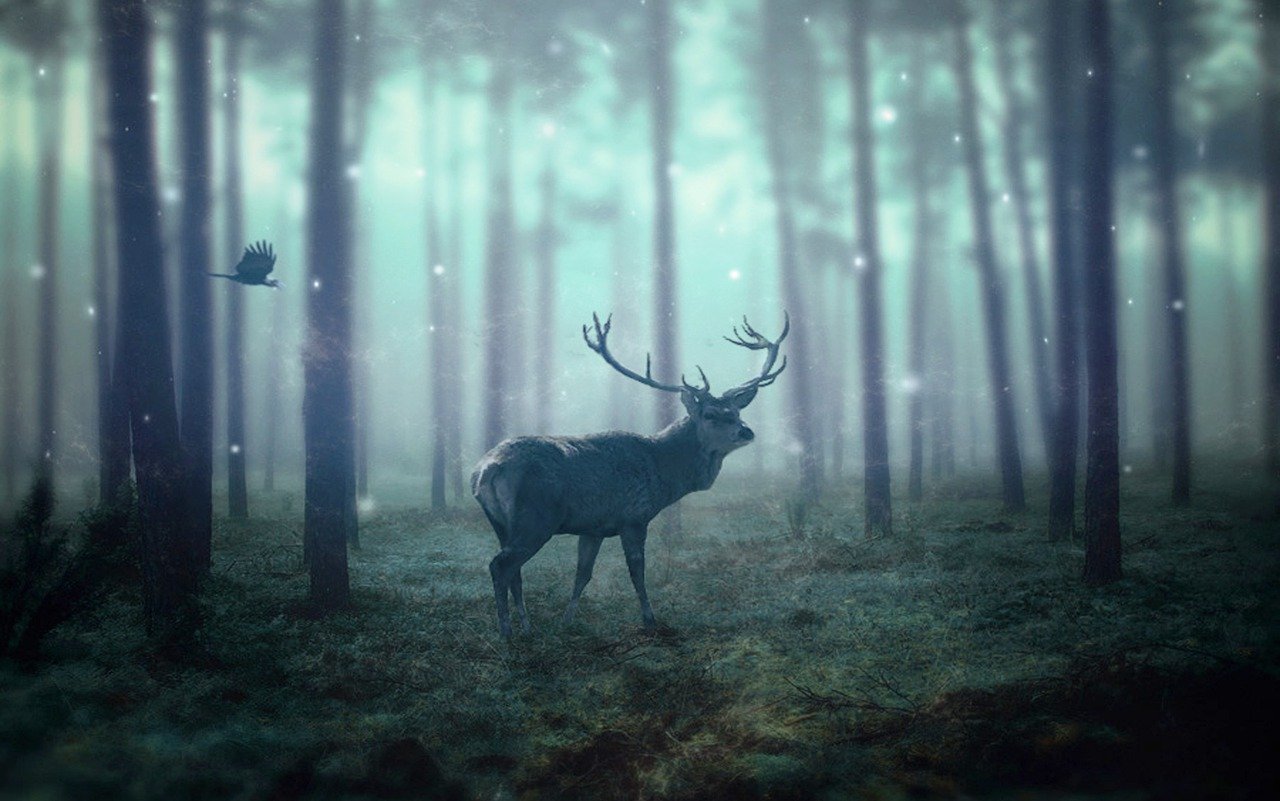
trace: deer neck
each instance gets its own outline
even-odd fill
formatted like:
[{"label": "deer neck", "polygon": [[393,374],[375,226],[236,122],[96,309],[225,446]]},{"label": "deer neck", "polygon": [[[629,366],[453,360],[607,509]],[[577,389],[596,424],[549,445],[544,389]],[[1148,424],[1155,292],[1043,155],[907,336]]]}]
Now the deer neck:
[{"label": "deer neck", "polygon": [[720,471],[725,454],[714,452],[703,447],[698,439],[695,424],[688,416],[669,426],[654,437],[658,474],[669,504],[692,492],[710,489]]}]

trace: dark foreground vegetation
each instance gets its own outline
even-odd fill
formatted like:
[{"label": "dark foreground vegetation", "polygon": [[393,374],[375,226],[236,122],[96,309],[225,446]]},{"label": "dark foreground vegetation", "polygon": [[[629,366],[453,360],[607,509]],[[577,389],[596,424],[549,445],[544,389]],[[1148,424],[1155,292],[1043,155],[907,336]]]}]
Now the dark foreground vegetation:
[{"label": "dark foreground vegetation", "polygon": [[[1038,515],[991,517],[991,502],[962,479],[943,486],[919,508],[903,505],[893,538],[864,540],[859,495],[837,496],[801,515],[795,505],[732,480],[685,505],[685,535],[676,543],[656,534],[650,549],[650,583],[660,628],[646,635],[616,542],[608,542],[573,625],[558,621],[572,583],[575,541],[559,537],[527,566],[523,577],[535,633],[504,643],[495,634],[487,568],[496,544],[478,512],[433,515],[414,508],[411,490],[368,514],[352,565],[354,609],[320,623],[307,618],[296,495],[283,490],[262,503],[263,519],[215,521],[215,567],[201,598],[202,640],[186,660],[158,659],[147,649],[136,591],[113,590],[46,638],[40,656],[0,662],[0,796],[20,798],[883,798],[974,796],[996,798],[1268,798],[1280,779],[1269,734],[1280,714],[1279,583],[1274,512],[1260,474],[1222,463],[1192,509],[1169,509],[1164,481],[1126,476],[1124,580],[1099,589],[1081,583],[1082,544],[1046,541]],[[1032,509],[1044,501],[1032,484]]]}]

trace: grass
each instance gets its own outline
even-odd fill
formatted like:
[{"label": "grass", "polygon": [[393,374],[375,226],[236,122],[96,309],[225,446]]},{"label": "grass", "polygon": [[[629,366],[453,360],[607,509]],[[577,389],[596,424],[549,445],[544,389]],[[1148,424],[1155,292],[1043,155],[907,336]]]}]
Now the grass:
[{"label": "grass", "polygon": [[439,516],[423,512],[407,490],[365,516],[361,549],[352,555],[353,610],[321,622],[295,613],[306,590],[297,497],[284,492],[262,500],[253,521],[216,521],[215,567],[202,598],[208,659],[186,667],[147,659],[136,600],[124,592],[50,639],[47,660],[32,672],[0,664],[0,796],[28,798],[892,798],[953,796],[1082,798],[1253,797],[1277,771],[1257,745],[1280,710],[1276,528],[1259,475],[1226,463],[1204,473],[1208,486],[1190,510],[1169,509],[1163,483],[1126,475],[1124,580],[1099,590],[1082,585],[1082,544],[1045,542],[1038,515],[1002,516],[980,483],[959,479],[939,487],[919,506],[898,500],[893,539],[864,540],[859,495],[833,492],[818,506],[798,511],[783,488],[728,481],[686,502],[683,537],[650,536],[648,574],[659,630],[645,634],[617,542],[607,542],[573,625],[558,622],[572,584],[576,543],[558,536],[525,569],[525,593],[535,632],[504,644],[496,635],[487,566],[497,542],[472,504]]}]

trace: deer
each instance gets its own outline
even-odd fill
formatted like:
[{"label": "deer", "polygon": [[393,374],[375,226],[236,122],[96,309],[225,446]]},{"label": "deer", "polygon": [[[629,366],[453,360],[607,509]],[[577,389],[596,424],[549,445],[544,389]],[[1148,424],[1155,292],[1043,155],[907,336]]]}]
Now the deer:
[{"label": "deer", "polygon": [[472,492],[497,536],[500,548],[489,564],[500,636],[509,641],[512,633],[508,595],[516,608],[524,635],[531,631],[522,591],[521,567],[557,534],[578,535],[577,574],[563,623],[572,623],[604,538],[619,536],[646,632],[657,628],[645,584],[645,545],[649,524],[663,510],[690,493],[711,489],[727,455],[753,442],[755,434],[739,417],[761,389],[775,382],[786,366],[786,356],[778,363],[779,350],[791,327],[785,311],[782,333],[773,341],[762,336],[744,317],[741,331],[735,326],[728,343],[764,353],[764,364],[758,375],[716,396],[700,365],[700,386],[691,385],[682,374],[679,385],[654,380],[648,354],[643,376],[620,363],[608,348],[612,314],[603,323],[593,312],[591,328],[582,326],[584,343],[618,373],[653,389],[678,395],[687,414],[652,436],[614,430],[579,436],[522,436],[504,440],[481,457],[471,477]]}]

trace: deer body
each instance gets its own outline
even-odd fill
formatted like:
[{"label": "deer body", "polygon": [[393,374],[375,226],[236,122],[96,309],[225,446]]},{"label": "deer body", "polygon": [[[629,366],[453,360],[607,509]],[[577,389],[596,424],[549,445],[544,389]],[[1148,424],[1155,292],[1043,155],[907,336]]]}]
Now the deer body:
[{"label": "deer body", "polygon": [[590,579],[599,547],[605,537],[620,536],[646,628],[655,624],[644,583],[644,547],[648,525],[657,514],[687,494],[712,487],[727,454],[754,440],[754,433],[739,419],[739,411],[752,401],[759,386],[770,384],[785,365],[770,373],[779,346],[746,328],[753,341],[731,341],[753,349],[770,349],[770,357],[761,376],[718,397],[712,396],[704,377],[704,387],[664,385],[654,382],[647,369],[644,378],[618,365],[606,349],[609,324],[596,321],[596,341],[586,343],[624,374],[649,386],[680,393],[688,415],[653,436],[614,431],[583,436],[519,437],[503,441],[482,458],[472,475],[472,490],[498,537],[501,549],[490,563],[500,634],[511,636],[508,593],[515,604],[524,632],[530,630],[522,594],[521,567],[557,533],[579,535],[577,574],[565,621],[572,620],[579,597]]}]

